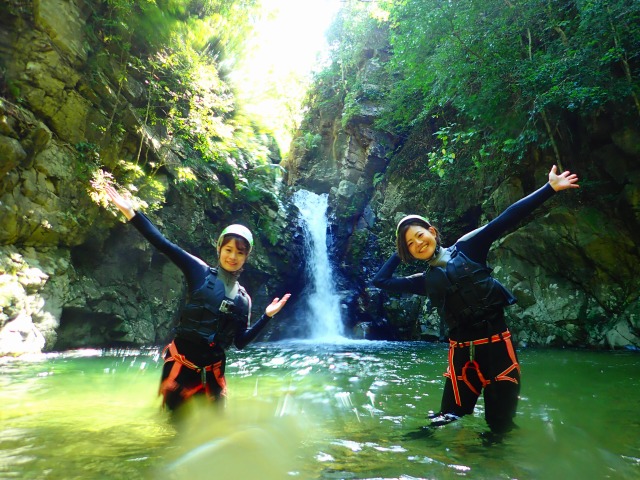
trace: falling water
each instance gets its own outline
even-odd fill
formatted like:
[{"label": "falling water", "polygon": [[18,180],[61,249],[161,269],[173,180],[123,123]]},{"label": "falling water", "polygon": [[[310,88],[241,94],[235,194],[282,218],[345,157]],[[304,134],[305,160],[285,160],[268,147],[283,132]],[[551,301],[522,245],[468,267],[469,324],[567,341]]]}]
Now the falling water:
[{"label": "falling water", "polygon": [[305,233],[305,252],[307,261],[308,289],[307,301],[309,309],[308,320],[311,339],[322,340],[334,340],[343,336],[343,324],[341,316],[340,299],[334,288],[335,276],[329,259],[327,247],[327,235],[328,223],[326,214],[328,205],[328,194],[319,195],[305,190],[299,190],[293,195],[294,203],[298,207]]}]

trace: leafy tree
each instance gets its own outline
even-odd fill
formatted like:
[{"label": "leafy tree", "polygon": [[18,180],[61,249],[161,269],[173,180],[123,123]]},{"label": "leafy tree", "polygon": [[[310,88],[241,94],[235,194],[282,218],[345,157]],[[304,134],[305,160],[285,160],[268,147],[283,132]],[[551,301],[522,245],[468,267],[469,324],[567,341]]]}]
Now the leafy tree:
[{"label": "leafy tree", "polygon": [[[245,53],[244,46],[252,28],[252,21],[261,6],[257,0],[147,0],[140,2],[129,0],[108,0],[92,13],[98,40],[119,59],[119,70],[115,75],[118,87],[108,129],[116,128],[122,89],[131,78],[146,86],[145,95],[136,105],[143,124],[135,164],[146,167],[148,174],[153,175],[162,165],[148,165],[142,149],[148,130],[160,132],[154,138],[179,153],[182,165],[171,165],[178,174],[176,180],[183,188],[194,189],[198,182],[209,182],[204,190],[214,189],[226,198],[239,186],[244,195],[252,195],[246,179],[246,172],[255,166],[269,163],[279,158],[271,137],[251,119],[241,113],[228,74]],[[139,177],[137,182],[151,184],[150,180]],[[115,174],[120,167],[114,166]]]},{"label": "leafy tree", "polygon": [[552,147],[559,158],[556,140],[561,134],[568,115],[596,116],[606,104],[631,104],[639,116],[638,93],[640,88],[639,35],[640,3],[629,0],[615,0],[498,2],[469,0],[446,2],[435,0],[405,0],[386,3],[390,10],[393,56],[388,66],[390,75],[399,76],[399,81],[388,97],[389,107],[381,125],[401,130],[429,117],[448,106],[454,107],[460,116],[483,130],[486,140],[493,148],[522,155],[530,143]]}]

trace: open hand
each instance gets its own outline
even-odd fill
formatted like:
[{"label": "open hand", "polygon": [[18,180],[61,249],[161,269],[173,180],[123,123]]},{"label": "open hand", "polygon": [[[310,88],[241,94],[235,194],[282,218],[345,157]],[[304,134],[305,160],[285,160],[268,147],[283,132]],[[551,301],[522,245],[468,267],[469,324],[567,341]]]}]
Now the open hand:
[{"label": "open hand", "polygon": [[579,188],[578,181],[578,177],[576,174],[572,174],[568,171],[565,171],[559,175],[557,173],[557,166],[554,164],[549,173],[549,183],[556,192],[561,190],[573,188]]},{"label": "open hand", "polygon": [[135,211],[132,202],[124,197],[111,185],[107,185],[103,188],[109,199],[125,216],[129,220],[135,216]]},{"label": "open hand", "polygon": [[270,305],[267,306],[265,312],[267,316],[272,317],[278,313],[284,306],[287,302],[291,295],[291,294],[287,293],[281,298],[277,298],[279,297],[274,298]]}]

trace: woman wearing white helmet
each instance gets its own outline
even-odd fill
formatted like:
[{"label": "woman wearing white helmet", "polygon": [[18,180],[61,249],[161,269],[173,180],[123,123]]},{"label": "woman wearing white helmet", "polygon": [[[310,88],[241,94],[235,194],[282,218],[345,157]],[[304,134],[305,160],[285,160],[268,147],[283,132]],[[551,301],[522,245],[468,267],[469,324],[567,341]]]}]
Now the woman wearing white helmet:
[{"label": "woman wearing white helmet", "polygon": [[123,197],[110,185],[105,190],[109,198],[146,239],[180,268],[185,276],[187,287],[187,298],[175,331],[175,337],[163,352],[165,360],[160,388],[164,406],[173,412],[193,395],[203,395],[219,404],[223,404],[226,397],[226,383],[224,375],[227,348],[233,344],[239,349],[243,348],[259,334],[270,319],[282,309],[289,298],[290,294],[274,299],[260,319],[250,328],[251,299],[244,288],[237,281],[253,245],[253,237],[249,229],[242,225],[234,224],[225,228],[217,240],[218,267],[214,268],[166,239],[143,213],[134,211],[132,203]]},{"label": "woman wearing white helmet", "polygon": [[[520,368],[504,315],[504,307],[517,302],[514,296],[491,275],[491,270],[487,265],[487,256],[492,243],[518,224],[522,219],[558,191],[577,187],[578,176],[567,171],[559,175],[554,165],[549,173],[549,182],[535,192],[513,204],[491,222],[463,236],[453,246],[442,248],[439,231],[425,218],[417,215],[410,215],[400,220],[396,232],[397,250],[372,279],[375,286],[386,290],[427,296],[449,328],[449,363],[440,411],[430,415],[432,426],[440,426],[451,422],[464,415],[472,414],[480,393],[484,390],[485,418],[493,433],[503,433],[513,428],[520,386]],[[419,259],[428,263],[425,272],[405,277],[393,277],[394,272],[400,263]]]}]

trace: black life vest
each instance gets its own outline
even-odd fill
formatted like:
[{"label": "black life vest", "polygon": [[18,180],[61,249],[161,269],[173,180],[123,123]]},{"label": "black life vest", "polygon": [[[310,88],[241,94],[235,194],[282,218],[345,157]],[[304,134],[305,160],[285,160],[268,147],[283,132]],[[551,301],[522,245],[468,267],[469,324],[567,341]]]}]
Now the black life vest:
[{"label": "black life vest", "polygon": [[250,298],[245,289],[239,285],[236,297],[232,299],[226,297],[224,282],[217,277],[217,269],[211,268],[207,278],[202,286],[190,294],[186,304],[182,311],[180,321],[176,329],[176,335],[193,341],[203,341],[210,345],[214,344],[224,349],[228,348],[233,342],[236,331],[240,327],[246,328],[250,309]]},{"label": "black life vest", "polygon": [[473,261],[454,247],[450,259],[444,268],[435,267],[426,272],[427,281],[438,287],[430,297],[433,305],[437,307],[438,311],[444,318],[450,329],[475,325],[487,320],[490,320],[506,306],[516,303],[517,299],[501,283],[491,276],[491,268]]}]

